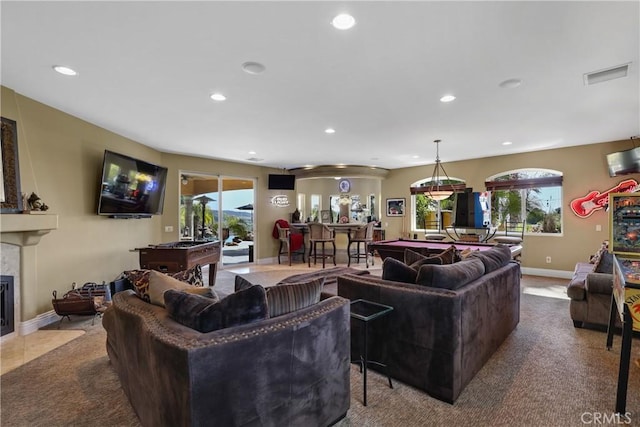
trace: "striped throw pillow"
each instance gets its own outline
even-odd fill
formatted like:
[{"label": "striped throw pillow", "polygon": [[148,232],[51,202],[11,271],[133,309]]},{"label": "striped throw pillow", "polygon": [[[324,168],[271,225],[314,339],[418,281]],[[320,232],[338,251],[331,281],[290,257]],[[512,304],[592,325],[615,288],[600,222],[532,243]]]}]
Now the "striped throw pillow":
[{"label": "striped throw pillow", "polygon": [[324,283],[324,278],[319,278],[306,282],[287,284],[280,284],[266,288],[267,302],[269,313],[269,317],[274,317],[289,313],[315,304],[320,301],[320,296]]}]

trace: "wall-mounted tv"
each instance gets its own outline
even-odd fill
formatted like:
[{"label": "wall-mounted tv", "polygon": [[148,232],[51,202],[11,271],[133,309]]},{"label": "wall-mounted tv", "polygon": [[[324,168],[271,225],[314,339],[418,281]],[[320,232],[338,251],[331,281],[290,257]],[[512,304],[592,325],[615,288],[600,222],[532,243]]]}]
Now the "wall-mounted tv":
[{"label": "wall-mounted tv", "polygon": [[163,209],[167,172],[167,168],[125,155],[105,150],[101,178],[100,193],[98,203],[98,214],[121,218],[139,218],[162,214]]},{"label": "wall-mounted tv", "polygon": [[637,173],[640,173],[640,146],[632,149],[608,154],[606,157],[610,176],[612,177],[621,175],[625,175]]},{"label": "wall-mounted tv", "polygon": [[268,189],[273,190],[295,190],[295,175],[279,174],[269,174],[268,179]]}]

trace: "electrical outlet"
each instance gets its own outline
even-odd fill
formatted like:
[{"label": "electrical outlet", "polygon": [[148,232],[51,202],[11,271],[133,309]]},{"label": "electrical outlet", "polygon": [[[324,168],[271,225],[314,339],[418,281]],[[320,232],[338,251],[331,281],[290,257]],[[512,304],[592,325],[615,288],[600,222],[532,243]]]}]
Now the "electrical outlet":
[{"label": "electrical outlet", "polygon": [[552,257],[548,256],[546,258],[546,263],[551,263],[551,258]]},{"label": "electrical outlet", "polygon": [[598,232],[602,231],[602,226],[599,224],[597,224],[595,230],[596,228],[597,233]]},{"label": "electrical outlet", "polygon": [[173,226],[165,226],[164,231],[167,232],[173,232]]}]

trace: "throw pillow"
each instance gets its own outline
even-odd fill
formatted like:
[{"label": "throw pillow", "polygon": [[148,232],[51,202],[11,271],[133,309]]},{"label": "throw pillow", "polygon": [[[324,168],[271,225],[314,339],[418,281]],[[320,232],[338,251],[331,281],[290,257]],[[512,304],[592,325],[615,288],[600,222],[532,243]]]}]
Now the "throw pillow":
[{"label": "throw pillow", "polygon": [[190,284],[194,286],[203,287],[204,283],[202,271],[202,268],[200,264],[197,264],[192,267],[186,270],[180,272],[174,273],[169,273],[169,275],[179,280]]},{"label": "throw pillow", "polygon": [[475,252],[477,252],[480,250],[478,249],[473,250],[470,247],[459,252],[459,255],[461,259],[462,260],[466,259],[468,256]]},{"label": "throw pillow", "polygon": [[415,283],[418,271],[401,261],[391,257],[388,257],[384,259],[382,267],[382,279],[407,283]]},{"label": "throw pillow", "polygon": [[[130,270],[123,273],[127,278],[131,284],[137,296],[146,301],[146,302],[150,302],[149,292],[148,288],[149,284],[149,275],[151,270],[140,269],[138,270]],[[201,266],[198,264],[189,269],[179,272],[166,274],[170,276],[195,286],[202,286],[204,285]]]},{"label": "throw pillow", "polygon": [[325,279],[319,278],[307,282],[279,284],[266,289],[268,310],[269,310],[269,318],[274,317],[289,313],[315,304],[319,302]]},{"label": "throw pillow", "polygon": [[603,251],[599,258],[599,260],[594,271],[598,273],[604,273],[613,274],[613,255],[607,251]]},{"label": "throw pillow", "polygon": [[210,298],[195,294],[190,294],[170,289],[164,293],[165,305],[170,316],[178,322],[186,326],[204,333],[254,322],[268,318],[268,311],[265,290],[260,286],[253,286],[247,289],[236,292],[217,302],[212,302]]},{"label": "throw pillow", "polygon": [[172,289],[204,296],[218,301],[217,295],[213,289],[209,287],[204,287],[194,286],[157,271],[150,271],[149,278],[148,292],[150,300],[152,304],[164,307],[164,294],[167,290]]},{"label": "throw pillow", "polygon": [[254,285],[254,284],[249,281],[243,277],[239,275],[236,275],[235,278],[234,291],[236,292],[240,290],[246,289]]},{"label": "throw pillow", "polygon": [[421,266],[416,279],[416,284],[433,287],[454,290],[458,289],[475,280],[482,276],[485,271],[484,265],[481,260],[472,258],[452,264],[442,265],[425,265]]},{"label": "throw pillow", "polygon": [[[325,278],[318,278],[306,282],[294,283],[281,283],[266,288],[267,301],[269,317],[275,317],[304,308],[319,302],[321,294],[324,284]],[[236,275],[235,280],[235,292],[247,289],[255,285],[240,275]]]},{"label": "throw pillow", "polygon": [[459,251],[457,249],[454,245],[452,245],[444,251],[437,255],[439,257],[442,259],[442,264],[452,264],[460,261],[461,259],[459,255]]},{"label": "throw pillow", "polygon": [[438,255],[430,256],[426,256],[414,251],[409,249],[405,249],[405,264],[413,268],[417,271],[421,265],[426,264],[443,264],[442,258]]},{"label": "throw pillow", "polygon": [[512,259],[510,248],[504,245],[498,245],[488,250],[475,252],[466,259],[473,258],[479,258],[484,265],[486,273],[489,273],[507,264]]}]

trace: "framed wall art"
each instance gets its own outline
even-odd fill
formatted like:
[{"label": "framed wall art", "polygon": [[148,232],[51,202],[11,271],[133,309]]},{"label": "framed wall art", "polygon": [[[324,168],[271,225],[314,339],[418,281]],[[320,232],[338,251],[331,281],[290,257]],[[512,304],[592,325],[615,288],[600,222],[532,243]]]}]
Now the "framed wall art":
[{"label": "framed wall art", "polygon": [[386,200],[386,215],[391,217],[398,216],[405,216],[405,198],[390,198]]},{"label": "framed wall art", "polygon": [[0,178],[0,213],[18,213],[22,212],[22,199],[20,183],[17,137],[17,127],[15,121],[2,117],[1,122]]}]

